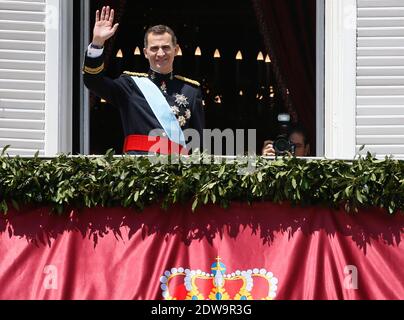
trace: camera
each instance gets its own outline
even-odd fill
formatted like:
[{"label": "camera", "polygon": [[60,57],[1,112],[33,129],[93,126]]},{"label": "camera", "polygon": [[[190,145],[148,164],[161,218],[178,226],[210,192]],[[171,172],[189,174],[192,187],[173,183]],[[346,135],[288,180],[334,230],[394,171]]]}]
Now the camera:
[{"label": "camera", "polygon": [[294,155],[295,153],[296,146],[289,140],[290,122],[291,119],[289,114],[283,113],[278,115],[278,125],[279,129],[278,130],[279,134],[274,141],[273,144],[274,149],[277,156],[282,156],[290,153],[290,154]]}]

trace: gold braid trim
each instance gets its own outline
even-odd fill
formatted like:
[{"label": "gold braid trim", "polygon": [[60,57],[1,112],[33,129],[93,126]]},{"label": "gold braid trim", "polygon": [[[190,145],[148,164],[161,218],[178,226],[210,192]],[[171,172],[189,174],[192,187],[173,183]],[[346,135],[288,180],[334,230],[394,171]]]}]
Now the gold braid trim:
[{"label": "gold braid trim", "polygon": [[95,75],[101,73],[104,69],[104,62],[102,65],[96,68],[91,68],[86,66],[85,65],[83,70],[84,72],[85,73]]},{"label": "gold braid trim", "polygon": [[182,76],[176,75],[175,78],[182,81],[186,82],[199,87],[200,86],[201,86],[199,82],[196,81]]},{"label": "gold braid trim", "polygon": [[123,71],[125,72],[123,73],[131,76],[144,77],[148,77],[148,74],[146,73],[140,73],[127,71]]}]

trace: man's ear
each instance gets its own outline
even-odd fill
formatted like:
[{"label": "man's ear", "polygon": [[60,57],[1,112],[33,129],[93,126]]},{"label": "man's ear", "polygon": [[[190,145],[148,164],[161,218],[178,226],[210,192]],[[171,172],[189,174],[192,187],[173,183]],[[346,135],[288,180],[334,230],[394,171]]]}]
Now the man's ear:
[{"label": "man's ear", "polygon": [[179,51],[179,47],[180,48],[178,44],[175,46],[175,56],[177,56]]},{"label": "man's ear", "polygon": [[143,50],[144,55],[146,59],[149,59],[147,52],[147,50],[145,47]]}]

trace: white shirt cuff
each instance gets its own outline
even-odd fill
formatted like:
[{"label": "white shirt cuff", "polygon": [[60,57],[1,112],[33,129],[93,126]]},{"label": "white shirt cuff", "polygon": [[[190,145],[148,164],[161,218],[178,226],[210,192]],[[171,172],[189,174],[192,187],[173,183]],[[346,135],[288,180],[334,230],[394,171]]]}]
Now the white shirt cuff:
[{"label": "white shirt cuff", "polygon": [[103,54],[104,48],[100,49],[93,48],[90,43],[89,47],[88,45],[87,56],[93,58],[97,58],[101,56]]}]

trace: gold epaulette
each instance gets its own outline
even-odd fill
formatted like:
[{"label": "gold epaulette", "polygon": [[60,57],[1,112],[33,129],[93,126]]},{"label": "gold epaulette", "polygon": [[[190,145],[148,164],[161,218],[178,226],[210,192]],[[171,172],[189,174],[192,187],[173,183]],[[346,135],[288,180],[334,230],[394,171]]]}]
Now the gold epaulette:
[{"label": "gold epaulette", "polygon": [[83,71],[83,73],[91,74],[92,75],[96,75],[100,73],[104,70],[104,62],[102,65],[96,68],[91,68],[87,66],[84,66]]},{"label": "gold epaulette", "polygon": [[196,81],[182,76],[176,75],[175,78],[182,81],[186,82],[199,87],[200,85],[200,83]]},{"label": "gold epaulette", "polygon": [[144,77],[148,77],[148,74],[146,73],[140,73],[136,72],[124,71],[123,73],[131,76]]}]

